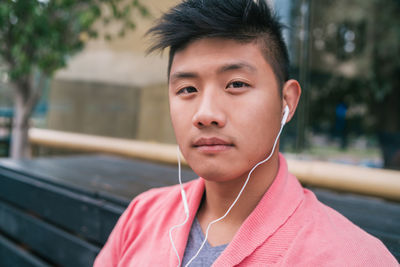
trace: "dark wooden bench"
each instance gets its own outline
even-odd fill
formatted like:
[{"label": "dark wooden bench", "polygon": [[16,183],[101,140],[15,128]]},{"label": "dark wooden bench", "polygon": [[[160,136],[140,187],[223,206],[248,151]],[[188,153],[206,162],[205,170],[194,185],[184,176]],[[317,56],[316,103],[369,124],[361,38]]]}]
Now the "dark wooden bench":
[{"label": "dark wooden bench", "polygon": [[[177,167],[109,156],[91,155],[53,158],[41,158],[22,161],[0,160],[0,266],[91,266],[98,252],[105,242],[117,219],[135,195],[154,187],[177,184]],[[321,200],[339,211],[362,228],[381,239],[396,257],[400,260],[400,204],[373,198],[348,194],[341,194],[319,189],[313,189]],[[183,177],[185,181],[195,178],[195,174],[188,170],[183,170]]]}]

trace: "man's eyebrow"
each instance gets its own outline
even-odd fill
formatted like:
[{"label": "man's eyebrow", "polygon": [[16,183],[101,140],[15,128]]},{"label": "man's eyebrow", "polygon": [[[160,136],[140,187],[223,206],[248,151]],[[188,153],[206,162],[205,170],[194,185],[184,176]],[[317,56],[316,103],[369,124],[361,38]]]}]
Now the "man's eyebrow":
[{"label": "man's eyebrow", "polygon": [[[226,72],[233,70],[247,69],[249,71],[253,73],[256,72],[256,68],[250,64],[243,62],[239,62],[237,63],[232,63],[221,66],[217,71],[217,73],[221,73]],[[200,76],[195,72],[191,72],[180,71],[173,73],[170,77],[170,81],[179,80],[177,79],[193,78],[197,78]]]},{"label": "man's eyebrow", "polygon": [[218,73],[221,73],[233,70],[244,69],[246,69],[251,72],[256,72],[256,68],[253,66],[247,63],[243,62],[239,62],[237,63],[227,64],[223,66],[218,69]]},{"label": "man's eyebrow", "polygon": [[170,78],[171,81],[178,79],[189,78],[196,78],[199,76],[196,73],[192,72],[176,72],[172,74]]}]

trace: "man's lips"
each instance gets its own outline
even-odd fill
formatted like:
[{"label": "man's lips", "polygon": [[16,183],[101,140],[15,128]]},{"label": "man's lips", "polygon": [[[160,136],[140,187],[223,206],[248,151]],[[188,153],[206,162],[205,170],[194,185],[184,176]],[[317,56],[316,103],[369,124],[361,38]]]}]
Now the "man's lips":
[{"label": "man's lips", "polygon": [[215,137],[211,137],[213,138],[200,138],[196,140],[193,144],[194,147],[203,146],[214,146],[218,145],[233,146],[233,144],[229,142],[222,139]]},{"label": "man's lips", "polygon": [[224,151],[233,147],[234,145],[233,143],[216,137],[212,137],[210,138],[200,138],[196,140],[193,144],[193,147],[199,149],[200,151],[212,153],[213,152],[217,152]]}]

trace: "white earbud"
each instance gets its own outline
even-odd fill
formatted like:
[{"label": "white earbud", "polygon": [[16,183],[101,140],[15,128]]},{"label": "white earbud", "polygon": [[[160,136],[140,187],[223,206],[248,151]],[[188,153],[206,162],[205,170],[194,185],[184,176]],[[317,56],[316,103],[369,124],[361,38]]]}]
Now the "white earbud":
[{"label": "white earbud", "polygon": [[285,106],[284,110],[284,114],[282,118],[281,125],[284,125],[286,122],[289,115],[290,111],[288,106]]}]

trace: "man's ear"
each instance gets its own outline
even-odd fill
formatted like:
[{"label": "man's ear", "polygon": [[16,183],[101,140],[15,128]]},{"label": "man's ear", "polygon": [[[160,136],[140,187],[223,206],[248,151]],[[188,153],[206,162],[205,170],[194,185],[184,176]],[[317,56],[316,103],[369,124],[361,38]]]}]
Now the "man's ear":
[{"label": "man's ear", "polygon": [[295,80],[291,79],[291,80],[286,81],[283,87],[282,94],[283,98],[282,99],[283,103],[282,108],[283,110],[285,106],[289,106],[288,107],[290,111],[288,118],[286,122],[289,122],[293,116],[295,112],[300,98],[301,92],[301,88],[299,83]]}]

